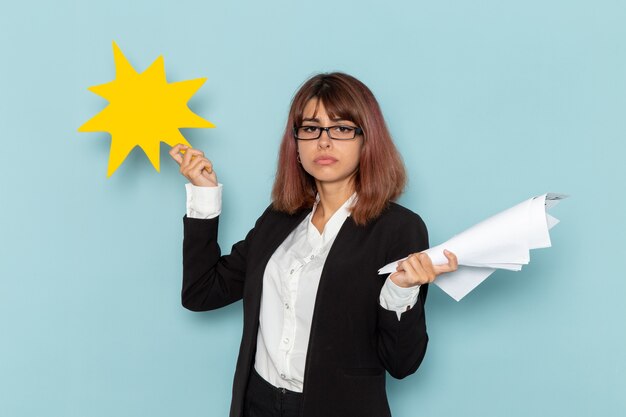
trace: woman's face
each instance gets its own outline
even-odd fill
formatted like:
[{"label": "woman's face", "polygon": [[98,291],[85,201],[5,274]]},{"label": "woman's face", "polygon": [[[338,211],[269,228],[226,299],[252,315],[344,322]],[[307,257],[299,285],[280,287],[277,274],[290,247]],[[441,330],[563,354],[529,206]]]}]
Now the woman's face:
[{"label": "woman's face", "polygon": [[[325,185],[335,184],[341,186],[350,184],[359,166],[360,155],[363,144],[363,135],[356,135],[354,139],[346,140],[331,139],[324,130],[318,140],[298,140],[297,145],[302,167],[314,178],[320,187],[321,183]],[[345,126],[358,127],[352,120],[331,119],[327,113],[323,103],[314,97],[306,104],[303,114],[302,126],[318,126],[322,127],[337,126]]]}]

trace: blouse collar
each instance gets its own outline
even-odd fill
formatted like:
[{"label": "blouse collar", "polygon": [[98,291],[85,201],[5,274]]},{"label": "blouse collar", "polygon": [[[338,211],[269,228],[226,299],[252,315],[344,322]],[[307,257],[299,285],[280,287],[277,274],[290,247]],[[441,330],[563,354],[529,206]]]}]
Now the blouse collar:
[{"label": "blouse collar", "polygon": [[322,233],[320,234],[317,228],[313,225],[312,220],[314,214],[320,201],[319,194],[316,196],[316,200],[308,219],[308,229],[307,233],[310,239],[314,241],[321,239],[321,244],[324,245],[325,243],[333,241],[345,221],[350,215],[350,209],[358,197],[355,191],[331,217],[326,224]]}]

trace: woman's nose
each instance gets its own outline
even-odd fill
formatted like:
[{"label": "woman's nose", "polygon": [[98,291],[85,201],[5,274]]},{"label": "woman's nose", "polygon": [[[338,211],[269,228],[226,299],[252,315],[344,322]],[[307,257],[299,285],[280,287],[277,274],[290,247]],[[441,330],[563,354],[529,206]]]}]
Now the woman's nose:
[{"label": "woman's nose", "polygon": [[332,139],[330,138],[328,130],[323,130],[325,131],[322,131],[320,136],[318,139],[318,147],[322,148],[322,149],[330,147]]}]

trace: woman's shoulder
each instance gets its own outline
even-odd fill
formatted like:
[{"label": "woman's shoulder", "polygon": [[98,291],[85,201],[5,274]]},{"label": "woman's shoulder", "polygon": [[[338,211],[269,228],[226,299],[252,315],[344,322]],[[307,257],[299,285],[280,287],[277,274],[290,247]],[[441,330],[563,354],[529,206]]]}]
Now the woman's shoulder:
[{"label": "woman's shoulder", "polygon": [[397,203],[390,202],[380,215],[374,220],[364,227],[380,239],[390,239],[391,241],[418,240],[423,243],[428,241],[428,231],[426,226],[420,215],[409,209]]},{"label": "woman's shoulder", "polygon": [[383,232],[391,241],[391,253],[397,249],[399,253],[408,251],[407,253],[418,252],[428,248],[428,230],[421,216],[413,211],[399,204],[391,202],[380,218],[380,225]]},{"label": "woman's shoulder", "polygon": [[390,202],[388,206],[381,214],[379,221],[392,223],[405,224],[407,223],[412,224],[416,224],[425,225],[423,220],[420,215],[409,209],[399,204],[394,202]]},{"label": "woman's shoulder", "polygon": [[273,203],[270,203],[256,221],[256,226],[262,225],[267,225],[270,227],[275,227],[276,225],[289,224],[300,221],[309,213],[311,209],[301,209],[293,213],[289,213],[281,210],[276,209]]}]

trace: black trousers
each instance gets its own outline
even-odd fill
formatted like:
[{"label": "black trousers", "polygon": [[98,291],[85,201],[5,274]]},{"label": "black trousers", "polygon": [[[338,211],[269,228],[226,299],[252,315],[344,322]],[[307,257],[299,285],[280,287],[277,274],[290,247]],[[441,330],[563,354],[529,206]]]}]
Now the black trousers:
[{"label": "black trousers", "polygon": [[300,411],[302,394],[285,389],[275,387],[264,379],[253,369],[249,380],[244,407],[244,417],[298,417]]}]

